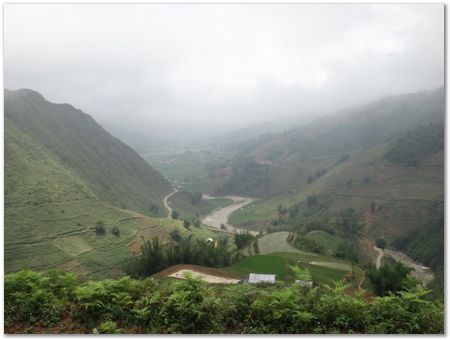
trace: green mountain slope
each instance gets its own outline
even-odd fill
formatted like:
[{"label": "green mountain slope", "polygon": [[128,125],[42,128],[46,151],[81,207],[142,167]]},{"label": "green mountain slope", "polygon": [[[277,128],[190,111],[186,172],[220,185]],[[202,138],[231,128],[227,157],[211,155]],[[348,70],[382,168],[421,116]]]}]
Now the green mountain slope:
[{"label": "green mountain slope", "polygon": [[240,144],[239,151],[233,161],[215,170],[217,174],[227,168],[229,173],[223,184],[209,190],[218,194],[238,194],[264,197],[285,192],[289,190],[302,190],[315,180],[345,160],[352,154],[356,152],[366,151],[382,143],[395,139],[398,134],[424,124],[443,122],[445,109],[444,90],[440,89],[384,98],[369,104],[329,116],[320,118],[306,125],[278,134],[267,134]]},{"label": "green mountain slope", "polygon": [[253,205],[234,214],[230,221],[241,226],[258,225],[261,229],[273,225],[273,221],[279,217],[278,206],[281,205],[287,208],[300,203],[300,210],[308,209],[308,196],[315,196],[318,201],[326,207],[325,211],[336,212],[347,207],[353,207],[366,221],[367,232],[374,238],[383,237],[390,239],[406,234],[415,228],[424,224],[443,201],[444,195],[444,158],[442,149],[420,157],[417,166],[408,166],[390,161],[385,157],[395,143],[383,143],[371,149],[355,153],[345,161],[331,169],[325,174],[301,190],[285,193],[257,201]]},{"label": "green mountain slope", "polygon": [[[120,141],[109,134],[89,116],[67,104],[53,104],[47,101],[39,93],[29,90],[9,91],[5,90],[5,123],[7,132],[10,137],[8,141],[19,140],[11,136],[19,131],[27,136],[31,144],[36,144],[50,157],[62,167],[67,168],[75,176],[81,179],[99,199],[106,201],[116,206],[145,212],[152,203],[164,210],[161,200],[163,196],[171,191],[170,184],[134,151]],[[9,160],[7,167],[15,167],[14,160],[20,161],[20,157],[14,157],[13,146],[8,143],[5,148]]]},{"label": "green mountain slope", "polygon": [[[48,102],[38,93],[29,90],[5,91],[5,270],[9,272],[25,268],[42,269],[58,267],[73,270],[84,276],[111,277],[119,269],[122,262],[134,252],[138,250],[143,238],[159,236],[163,243],[171,241],[170,232],[176,228],[182,233],[191,233],[182,227],[182,222],[143,215],[152,207],[152,214],[164,217],[167,213],[161,199],[172,190],[168,182],[135,152],[101,128],[91,117],[66,104],[53,104]],[[99,221],[104,227],[104,233],[95,232]],[[196,228],[195,233],[206,232]],[[113,229],[118,230],[118,234],[113,234]]]}]

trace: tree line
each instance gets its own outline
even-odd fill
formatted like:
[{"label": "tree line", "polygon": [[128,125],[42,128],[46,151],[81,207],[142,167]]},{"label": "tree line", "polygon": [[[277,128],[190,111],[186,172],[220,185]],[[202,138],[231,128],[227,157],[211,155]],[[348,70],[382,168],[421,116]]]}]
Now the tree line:
[{"label": "tree line", "polygon": [[221,237],[215,241],[207,241],[193,238],[191,234],[189,237],[180,239],[179,241],[165,246],[162,245],[158,237],[153,238],[145,241],[141,248],[141,254],[135,256],[127,261],[124,266],[124,270],[127,275],[138,278],[149,276],[175,264],[193,264],[211,267],[225,267],[231,265],[233,261],[238,259],[237,255],[233,256],[229,248],[227,237]]}]

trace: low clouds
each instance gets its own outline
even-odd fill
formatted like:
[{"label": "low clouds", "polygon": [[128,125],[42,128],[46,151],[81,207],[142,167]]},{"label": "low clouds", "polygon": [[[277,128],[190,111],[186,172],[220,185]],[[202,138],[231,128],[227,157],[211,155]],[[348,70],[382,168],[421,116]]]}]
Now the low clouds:
[{"label": "low clouds", "polygon": [[288,5],[232,5],[144,4],[134,5],[6,4],[5,9],[5,88],[34,88],[53,102],[68,102],[92,115],[98,120],[116,125],[121,124],[144,132],[156,126],[178,125],[186,130],[195,127],[195,133],[201,133],[202,127],[211,132],[212,127],[220,125],[227,129],[284,116],[295,115],[300,119],[358,104],[383,96],[442,86],[444,82],[444,5],[428,4],[371,5],[367,4],[327,5],[292,4]]}]

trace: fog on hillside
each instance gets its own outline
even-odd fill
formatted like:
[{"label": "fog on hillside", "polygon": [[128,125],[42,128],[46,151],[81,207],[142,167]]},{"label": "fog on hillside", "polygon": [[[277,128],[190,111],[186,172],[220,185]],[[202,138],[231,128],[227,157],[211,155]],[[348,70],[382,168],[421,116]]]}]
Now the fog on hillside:
[{"label": "fog on hillside", "polygon": [[5,4],[4,9],[4,230],[4,333],[16,334],[445,334],[445,139],[446,99],[444,54],[445,6],[438,4]]},{"label": "fog on hillside", "polygon": [[107,128],[131,142],[139,136],[151,141],[180,141],[197,137],[208,137],[250,127],[255,124],[276,121],[283,128],[350,107],[363,104],[384,96],[413,92],[442,86],[444,82],[444,10],[441,4],[283,4],[247,5],[239,4],[198,4],[194,5],[154,4],[115,5],[87,4],[7,4],[5,8],[5,87],[9,89],[28,88],[37,90],[52,102],[67,102],[90,114]]}]

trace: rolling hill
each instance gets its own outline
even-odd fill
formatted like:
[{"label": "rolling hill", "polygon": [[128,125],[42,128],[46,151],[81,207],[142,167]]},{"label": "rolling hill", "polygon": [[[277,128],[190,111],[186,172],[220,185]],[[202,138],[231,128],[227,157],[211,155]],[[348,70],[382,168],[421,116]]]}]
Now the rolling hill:
[{"label": "rolling hill", "polygon": [[183,233],[187,232],[178,221],[157,218],[168,214],[161,199],[173,189],[166,179],[155,170],[133,150],[107,132],[90,116],[67,104],[54,104],[45,100],[43,96],[32,90],[5,91],[5,268],[7,272],[27,268],[38,269],[55,268],[69,268],[87,276],[110,277],[125,258],[138,249],[141,237],[160,236],[163,241],[169,242],[172,229],[178,229]]}]

